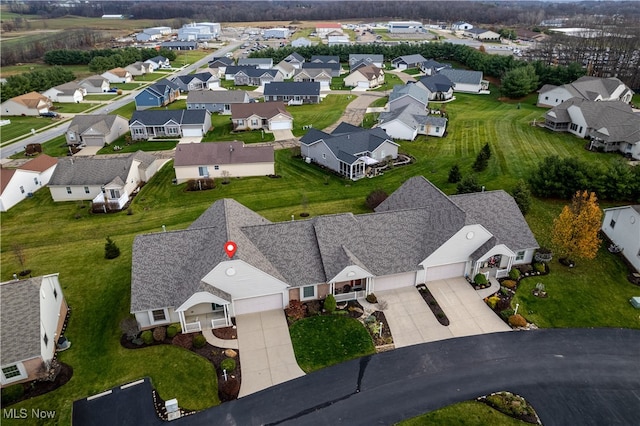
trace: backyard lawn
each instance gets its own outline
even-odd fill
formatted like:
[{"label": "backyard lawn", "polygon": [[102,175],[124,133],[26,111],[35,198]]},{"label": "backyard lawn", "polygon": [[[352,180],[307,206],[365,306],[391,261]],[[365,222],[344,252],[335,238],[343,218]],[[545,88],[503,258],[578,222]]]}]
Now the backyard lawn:
[{"label": "backyard lawn", "polygon": [[[176,140],[166,140],[162,139],[150,141],[132,141],[128,146],[125,137],[130,134],[128,133],[117,139],[107,146],[100,149],[97,154],[118,154],[135,152],[139,151],[161,151],[174,149],[179,142]],[[121,149],[113,149],[118,146]]]},{"label": "backyard lawn", "polygon": [[211,121],[213,130],[209,131],[203,138],[203,142],[231,141],[236,140],[242,141],[246,143],[267,142],[272,141],[275,139],[272,133],[264,132],[260,130],[232,132],[231,116],[229,115],[211,114]]},{"label": "backyard lawn", "polygon": [[299,320],[290,327],[290,332],[296,358],[301,369],[307,373],[352,359],[375,353],[374,345],[369,333],[360,322],[355,319],[335,314],[311,317]]},{"label": "backyard lawn", "polygon": [[[581,139],[531,126],[533,120],[540,120],[545,110],[535,107],[531,99],[517,104],[498,102],[495,96],[457,95],[457,100],[445,106],[450,120],[447,138],[420,138],[413,142],[401,142],[400,150],[415,157],[414,165],[390,169],[383,176],[352,182],[344,180],[283,150],[276,151],[276,172],[281,179],[261,177],[231,179],[230,183],[209,191],[185,192],[185,185],[172,185],[174,174],[171,162],[163,167],[140,192],[131,204],[131,215],[124,212],[106,215],[90,214],[87,202],[53,203],[46,188],[0,216],[3,237],[0,243],[1,280],[8,280],[21,268],[12,248],[16,244],[22,247],[28,268],[36,275],[59,272],[65,295],[73,311],[66,335],[73,344],[71,349],[60,354],[60,360],[74,367],[74,376],[70,382],[55,392],[11,406],[16,408],[57,410],[59,424],[70,424],[72,401],[147,375],[163,399],[176,397],[185,408],[201,409],[217,404],[215,376],[210,363],[178,348],[161,346],[128,351],[119,345],[119,322],[129,313],[131,252],[134,237],[140,233],[160,232],[163,224],[170,231],[187,228],[213,201],[226,197],[233,198],[272,221],[288,220],[304,211],[316,215],[341,212],[368,213],[364,198],[374,189],[380,188],[390,193],[411,176],[423,175],[448,194],[455,193],[455,185],[446,181],[451,165],[459,164],[463,175],[469,173],[476,155],[487,141],[493,152],[486,171],[478,174],[478,181],[488,189],[512,189],[518,179],[526,179],[541,160],[547,156],[578,158],[596,164],[615,160],[619,156],[594,153],[583,150]],[[626,300],[634,288],[625,282],[621,261],[602,249],[595,261],[579,261],[574,269],[567,269],[552,261],[551,275],[540,277],[549,295],[549,299],[531,300],[528,294],[536,279],[525,278],[516,298],[525,317],[543,327],[579,327],[592,326],[640,328],[638,315]],[[291,107],[298,135],[304,134],[300,126],[308,124],[321,129],[336,121],[350,101],[346,96],[329,95],[320,105]],[[527,219],[538,241],[543,245],[548,244],[551,223],[565,202],[535,200]],[[320,368],[322,364],[336,362],[335,354],[326,353],[305,361],[304,369]],[[106,236],[111,237],[123,252],[114,260],[103,259]],[[339,340],[329,332],[317,337],[324,347]],[[45,144],[45,153],[63,144],[64,137]],[[129,118],[134,107],[132,103],[117,113]],[[326,327],[334,327],[344,317],[317,317],[332,318]],[[373,350],[363,343],[361,354]],[[344,356],[358,356],[359,351]]]}]

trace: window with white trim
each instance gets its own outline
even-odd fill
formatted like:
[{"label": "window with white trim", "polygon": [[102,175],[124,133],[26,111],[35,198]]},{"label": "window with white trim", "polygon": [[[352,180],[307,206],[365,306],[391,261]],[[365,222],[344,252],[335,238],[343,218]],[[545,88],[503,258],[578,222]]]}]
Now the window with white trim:
[{"label": "window with white trim", "polygon": [[166,321],[166,314],[164,309],[156,309],[158,310],[153,310],[152,313],[153,322],[157,322]]},{"label": "window with white trim", "polygon": [[214,165],[214,170],[219,170],[219,165]]},{"label": "window with white trim", "polygon": [[611,229],[614,229],[616,224],[616,223],[615,219],[611,219],[610,224]]},{"label": "window with white trim", "polygon": [[208,177],[209,175],[208,171],[208,167],[206,166],[199,166],[198,168],[198,172],[199,176],[203,177],[204,176]]},{"label": "window with white trim", "polygon": [[519,261],[524,259],[525,255],[525,251],[518,251],[516,255],[516,261]]},{"label": "window with white trim", "polygon": [[84,189],[85,193],[88,194],[90,193],[90,190],[88,186],[85,186]]},{"label": "window with white trim", "polygon": [[72,194],[72,192],[71,187],[67,186],[66,189],[67,194]]},{"label": "window with white trim", "polygon": [[120,197],[120,191],[117,189],[109,189],[110,194],[110,198],[115,199],[121,198]]},{"label": "window with white trim", "polygon": [[301,288],[301,300],[315,299],[316,297],[316,286],[306,286]]},{"label": "window with white trim", "polygon": [[16,364],[2,368],[2,372],[6,380],[13,378],[22,376],[22,374],[20,370]]}]

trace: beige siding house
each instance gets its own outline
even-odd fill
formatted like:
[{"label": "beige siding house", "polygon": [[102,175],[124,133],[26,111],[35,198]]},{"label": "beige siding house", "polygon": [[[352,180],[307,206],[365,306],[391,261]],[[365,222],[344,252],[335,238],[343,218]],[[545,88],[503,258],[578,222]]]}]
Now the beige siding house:
[{"label": "beige siding house", "polygon": [[45,96],[35,92],[30,92],[23,95],[17,96],[8,100],[1,104],[1,111],[3,116],[19,116],[23,115],[30,116],[36,116],[48,112],[52,105],[51,100]]}]

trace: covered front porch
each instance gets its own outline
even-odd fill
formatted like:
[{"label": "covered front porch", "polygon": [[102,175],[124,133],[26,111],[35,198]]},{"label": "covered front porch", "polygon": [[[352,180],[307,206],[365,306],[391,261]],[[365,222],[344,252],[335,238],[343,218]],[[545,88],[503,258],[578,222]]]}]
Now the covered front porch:
[{"label": "covered front porch", "polygon": [[367,271],[360,267],[353,265],[344,269],[329,282],[329,292],[334,295],[337,302],[343,302],[365,297],[370,293],[373,275]]},{"label": "covered front porch", "polygon": [[510,270],[516,257],[516,254],[504,245],[497,245],[487,251],[478,257],[473,264],[473,268],[472,277],[480,273],[484,275],[487,279],[492,278],[502,278],[507,277]]},{"label": "covered front porch", "polygon": [[176,310],[178,314],[183,333],[201,332],[204,329],[211,329],[230,326],[232,323],[229,308],[230,302],[212,294],[207,292],[199,292],[192,296]]}]

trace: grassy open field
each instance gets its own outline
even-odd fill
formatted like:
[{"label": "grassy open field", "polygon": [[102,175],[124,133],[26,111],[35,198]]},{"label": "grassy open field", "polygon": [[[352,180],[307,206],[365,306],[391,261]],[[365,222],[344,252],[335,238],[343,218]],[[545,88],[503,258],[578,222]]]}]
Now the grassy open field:
[{"label": "grassy open field", "polygon": [[[291,155],[288,150],[276,151],[276,172],[281,179],[262,177],[232,179],[230,184],[201,192],[184,192],[185,185],[172,185],[173,171],[170,162],[141,190],[132,203],[132,214],[93,215],[88,212],[87,203],[53,203],[47,190],[42,190],[0,216],[3,237],[0,242],[1,280],[7,280],[21,268],[11,247],[15,244],[21,246],[26,256],[26,265],[35,275],[59,272],[64,291],[73,312],[66,335],[74,345],[59,358],[74,367],[74,378],[59,390],[13,407],[57,410],[59,424],[70,424],[72,401],[143,376],[149,376],[163,399],[177,397],[183,407],[200,409],[216,404],[215,376],[209,363],[175,347],[156,347],[131,351],[123,349],[118,342],[120,320],[128,315],[130,300],[130,274],[132,241],[137,234],[161,231],[163,224],[170,230],[185,229],[214,201],[226,197],[233,198],[272,221],[288,220],[304,211],[314,215],[343,212],[363,213],[371,211],[365,205],[366,194],[379,187],[390,193],[411,176],[424,175],[446,193],[455,193],[455,186],[446,182],[452,164],[459,164],[463,174],[469,173],[476,155],[487,141],[493,153],[486,171],[478,174],[478,181],[488,189],[511,189],[518,179],[527,178],[545,156],[579,158],[592,163],[612,161],[618,156],[588,152],[582,148],[582,140],[568,135],[558,134],[529,125],[534,119],[539,120],[545,110],[533,106],[533,98],[516,103],[499,102],[495,96],[457,95],[457,100],[445,106],[450,120],[447,138],[422,137],[413,142],[401,142],[401,151],[411,154],[416,160],[411,166],[397,167],[376,178],[349,182]],[[640,328],[637,312],[625,301],[634,288],[624,280],[622,263],[604,249],[595,260],[580,262],[573,270],[552,263],[552,273],[542,278],[551,297],[543,301],[529,300],[526,279],[517,295],[523,315],[542,326],[563,327],[603,326]],[[303,133],[299,126],[311,124],[320,129],[337,120],[349,101],[346,96],[329,96],[319,105],[292,107],[298,135]],[[534,200],[532,211],[526,218],[540,244],[548,244],[550,224],[565,202]],[[109,261],[103,259],[105,236],[111,236],[123,253],[119,258]]]}]

